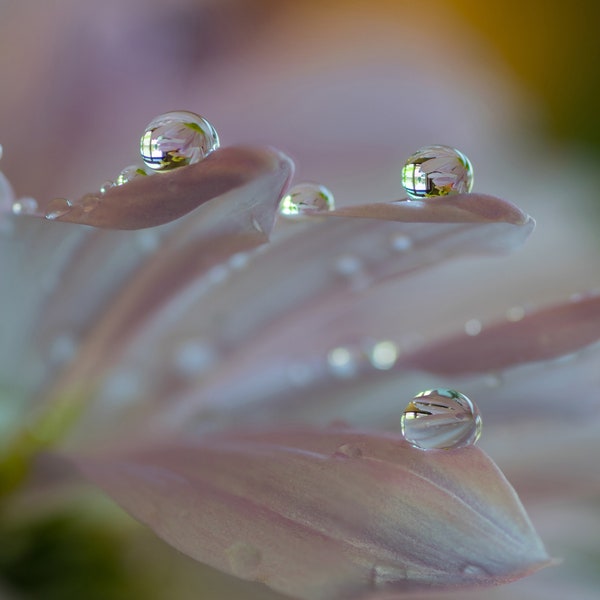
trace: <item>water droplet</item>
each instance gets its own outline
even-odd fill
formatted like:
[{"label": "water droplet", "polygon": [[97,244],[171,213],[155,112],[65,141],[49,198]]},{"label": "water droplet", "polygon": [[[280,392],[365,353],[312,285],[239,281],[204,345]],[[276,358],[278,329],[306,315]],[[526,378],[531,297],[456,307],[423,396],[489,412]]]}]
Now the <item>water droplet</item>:
[{"label": "water droplet", "polygon": [[480,567],[475,565],[470,564],[462,568],[461,571],[462,575],[472,579],[487,578],[488,576],[485,570]]},{"label": "water droplet", "polygon": [[33,215],[37,213],[38,207],[38,203],[34,198],[30,197],[23,197],[14,202],[12,206],[12,210],[13,214],[18,215]]},{"label": "water droplet", "polygon": [[524,308],[520,306],[516,306],[509,309],[506,314],[508,320],[512,322],[518,322],[524,318],[526,312]]},{"label": "water droplet", "polygon": [[108,180],[101,185],[99,191],[101,195],[103,195],[107,193],[111,188],[115,186],[115,183],[109,180]]},{"label": "water droplet", "polygon": [[374,589],[380,589],[384,587],[389,586],[406,581],[408,577],[408,573],[406,569],[400,567],[384,565],[378,564],[380,565],[374,565],[371,570],[371,584]]},{"label": "water droplet", "polygon": [[392,237],[391,242],[392,247],[394,251],[399,252],[405,252],[411,249],[412,245],[412,241],[410,237],[406,235],[401,234],[397,234]]},{"label": "water droplet", "polygon": [[225,550],[230,567],[233,574],[238,577],[246,579],[254,579],[258,576],[258,571],[261,565],[262,557],[261,552],[253,545],[243,542],[236,542]]},{"label": "water droplet", "polygon": [[54,198],[48,203],[46,207],[45,218],[49,220],[54,220],[67,214],[72,209],[72,205],[70,201],[64,198]]},{"label": "water droplet", "polygon": [[143,170],[135,165],[129,165],[122,170],[116,178],[114,184],[116,186],[122,186],[136,178],[136,177],[145,176],[146,174]]},{"label": "water droplet", "polygon": [[179,346],[174,357],[174,363],[177,370],[180,374],[191,377],[200,375],[212,367],[216,362],[218,357],[214,348],[201,340],[187,340]]},{"label": "water droplet", "polygon": [[463,153],[452,147],[440,145],[433,145],[424,147],[409,157],[402,169],[401,176],[402,185],[410,199],[416,200],[427,197],[436,197],[470,192],[473,184],[473,170],[470,161]]},{"label": "water droplet", "polygon": [[213,126],[205,119],[199,115],[186,111],[175,111],[163,114],[152,120],[146,128],[140,142],[140,153],[146,166],[158,172],[163,172],[198,162],[219,147],[219,137]]},{"label": "water droplet", "polygon": [[332,193],[324,186],[314,183],[301,183],[292,187],[282,199],[279,206],[279,213],[286,217],[296,217],[317,214],[321,212],[326,212],[334,209],[334,198]]},{"label": "water droplet", "polygon": [[335,451],[334,455],[342,455],[349,458],[360,458],[363,454],[361,448],[353,444],[344,444],[339,447]]},{"label": "water droplet", "polygon": [[369,358],[373,367],[379,370],[388,370],[392,368],[396,362],[398,357],[398,345],[392,341],[379,341],[371,347],[369,354]]},{"label": "water droplet", "polygon": [[80,208],[84,213],[88,213],[92,211],[97,207],[100,202],[100,197],[94,194],[88,193],[73,202],[71,206]]},{"label": "water droplet", "polygon": [[401,419],[401,427],[404,438],[415,447],[423,450],[436,449],[454,449],[473,444],[479,439],[481,432],[481,418],[477,407],[465,395],[450,389],[439,388],[422,392],[413,398],[406,408]]},{"label": "water droplet", "polygon": [[356,353],[345,347],[337,347],[330,351],[327,356],[327,362],[332,373],[336,376],[342,378],[351,378],[357,374],[360,362],[360,357],[358,357]]},{"label": "water droplet", "polygon": [[467,335],[472,336],[478,336],[482,329],[482,324],[479,320],[475,319],[469,319],[465,324],[464,328]]}]

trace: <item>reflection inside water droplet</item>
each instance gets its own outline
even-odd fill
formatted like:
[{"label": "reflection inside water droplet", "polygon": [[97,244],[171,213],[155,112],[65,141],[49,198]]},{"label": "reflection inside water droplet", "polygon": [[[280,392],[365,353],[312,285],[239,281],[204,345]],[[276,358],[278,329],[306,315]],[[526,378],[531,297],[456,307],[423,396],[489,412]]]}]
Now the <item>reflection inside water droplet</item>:
[{"label": "reflection inside water droplet", "polygon": [[49,202],[46,207],[45,218],[49,220],[54,220],[63,216],[70,212],[72,208],[72,205],[70,201],[64,198],[55,198]]},{"label": "reflection inside water droplet", "polygon": [[213,126],[204,118],[194,113],[186,111],[175,111],[160,115],[151,121],[146,128],[140,142],[140,152],[145,165],[157,172],[163,172],[198,162],[219,147],[219,137]]},{"label": "reflection inside water droplet", "polygon": [[479,439],[481,432],[481,417],[475,404],[463,394],[449,389],[439,388],[422,392],[413,398],[406,408],[401,418],[401,427],[404,438],[415,447],[423,450],[436,449],[454,449],[473,444]]},{"label": "reflection inside water droplet", "polygon": [[293,217],[306,216],[317,213],[329,211],[334,209],[334,200],[332,192],[324,186],[314,183],[301,183],[292,187],[282,199],[279,206],[279,210],[280,214],[286,217]]},{"label": "reflection inside water droplet", "polygon": [[452,147],[441,145],[434,145],[424,147],[409,157],[402,169],[401,178],[403,187],[410,199],[416,200],[428,197],[437,197],[470,192],[473,184],[473,170],[470,161],[463,153]]}]

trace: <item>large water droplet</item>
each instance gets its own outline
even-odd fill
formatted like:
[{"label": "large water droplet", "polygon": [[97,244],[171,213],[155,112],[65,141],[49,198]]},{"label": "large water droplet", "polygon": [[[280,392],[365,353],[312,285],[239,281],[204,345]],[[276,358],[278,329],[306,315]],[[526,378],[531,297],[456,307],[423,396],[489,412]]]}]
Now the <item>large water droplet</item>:
[{"label": "large water droplet", "polygon": [[470,192],[473,184],[473,170],[470,161],[463,153],[452,147],[440,145],[433,145],[424,147],[409,157],[402,168],[401,177],[402,184],[409,198],[416,200],[426,197],[436,197]]},{"label": "large water droplet", "polygon": [[175,111],[160,115],[151,121],[146,128],[140,142],[140,153],[146,166],[158,172],[163,172],[198,162],[219,147],[219,137],[213,126],[205,119],[199,115],[186,111]]},{"label": "large water droplet", "polygon": [[24,197],[15,201],[12,206],[12,210],[13,214],[18,215],[33,215],[37,213],[38,207],[38,203],[34,198],[30,197]]},{"label": "large water droplet", "polygon": [[72,205],[70,201],[64,198],[55,198],[49,202],[46,207],[45,218],[49,220],[54,220],[66,214],[71,211]]},{"label": "large water droplet", "polygon": [[332,193],[324,186],[314,183],[301,183],[292,187],[282,199],[279,206],[279,210],[280,214],[286,217],[298,217],[311,215],[329,211],[334,209],[334,198]]},{"label": "large water droplet", "polygon": [[481,433],[481,418],[478,410],[474,403],[463,394],[449,389],[439,388],[422,392],[413,398],[406,408],[401,419],[402,434],[407,441],[417,448],[425,450],[434,449],[454,449],[473,444],[477,441]]},{"label": "large water droplet", "polygon": [[225,550],[229,563],[232,572],[235,576],[246,579],[255,579],[258,574],[258,570],[261,564],[262,558],[261,552],[253,545],[243,542],[236,542]]}]

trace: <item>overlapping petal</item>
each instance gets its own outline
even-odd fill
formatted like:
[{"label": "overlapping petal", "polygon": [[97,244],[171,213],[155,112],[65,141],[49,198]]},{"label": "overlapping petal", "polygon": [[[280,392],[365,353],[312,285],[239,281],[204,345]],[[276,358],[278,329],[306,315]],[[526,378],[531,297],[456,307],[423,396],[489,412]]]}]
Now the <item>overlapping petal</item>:
[{"label": "overlapping petal", "polygon": [[87,477],[99,484],[129,512],[152,527],[165,540],[190,556],[237,576],[263,582],[277,590],[303,599],[352,598],[376,591],[478,586],[510,581],[547,564],[548,557],[510,485],[487,456],[473,446],[453,451],[420,452],[396,437],[351,430],[303,430],[224,434],[197,440],[182,440],[141,450],[124,450],[101,457],[77,460]]}]

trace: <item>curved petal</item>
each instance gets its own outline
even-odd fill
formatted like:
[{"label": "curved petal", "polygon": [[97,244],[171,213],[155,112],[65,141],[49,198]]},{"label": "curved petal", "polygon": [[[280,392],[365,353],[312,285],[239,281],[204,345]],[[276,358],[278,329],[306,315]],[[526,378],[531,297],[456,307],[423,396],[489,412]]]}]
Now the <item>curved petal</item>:
[{"label": "curved petal", "polygon": [[[185,289],[171,285],[164,303],[142,313],[144,323],[122,348],[121,365],[145,372],[144,388],[137,391],[148,413],[166,411],[169,423],[186,421],[190,415],[208,407],[225,410],[240,401],[249,405],[281,390],[282,376],[284,388],[290,388],[285,374],[291,363],[321,355],[322,369],[328,368],[324,356],[341,335],[362,329],[372,313],[366,303],[360,317],[342,322],[341,316],[381,283],[396,279],[401,290],[405,277],[456,255],[504,251],[522,243],[533,230],[533,221],[506,201],[469,194],[456,206],[431,201],[415,203],[392,203],[393,221],[379,220],[378,216],[389,217],[376,205],[362,209],[370,218],[314,218],[302,223],[282,223],[282,230],[262,252],[237,256],[241,262],[223,265],[213,286],[189,277]],[[163,297],[162,277],[154,277],[139,298]],[[179,357],[190,349],[192,358],[182,372]],[[131,411],[132,418],[140,422],[140,412]],[[173,253],[169,268],[180,259]],[[401,216],[417,222],[397,222]],[[93,353],[95,364],[99,369],[98,352]],[[279,360],[288,361],[281,370]],[[272,390],[264,387],[272,379]],[[205,393],[196,393],[200,385]]]},{"label": "curved petal", "polygon": [[152,177],[138,177],[126,185],[111,187],[94,209],[88,212],[76,201],[70,211],[56,220],[111,229],[138,229],[158,226],[179,218],[208,201],[245,185],[266,174],[283,171],[289,179],[291,175],[289,159],[280,153],[241,147],[231,147],[217,150],[198,163]]},{"label": "curved petal", "polygon": [[276,590],[304,599],[354,598],[368,591],[387,589],[407,590],[490,585],[515,579],[546,565],[549,558],[511,487],[490,459],[474,446],[452,451],[420,452],[396,437],[348,430],[329,429],[243,433],[168,443],[144,450],[119,452],[100,458],[76,459],[85,475],[101,486],[130,513],[153,528],[163,539],[198,560],[245,579],[262,581]]}]

